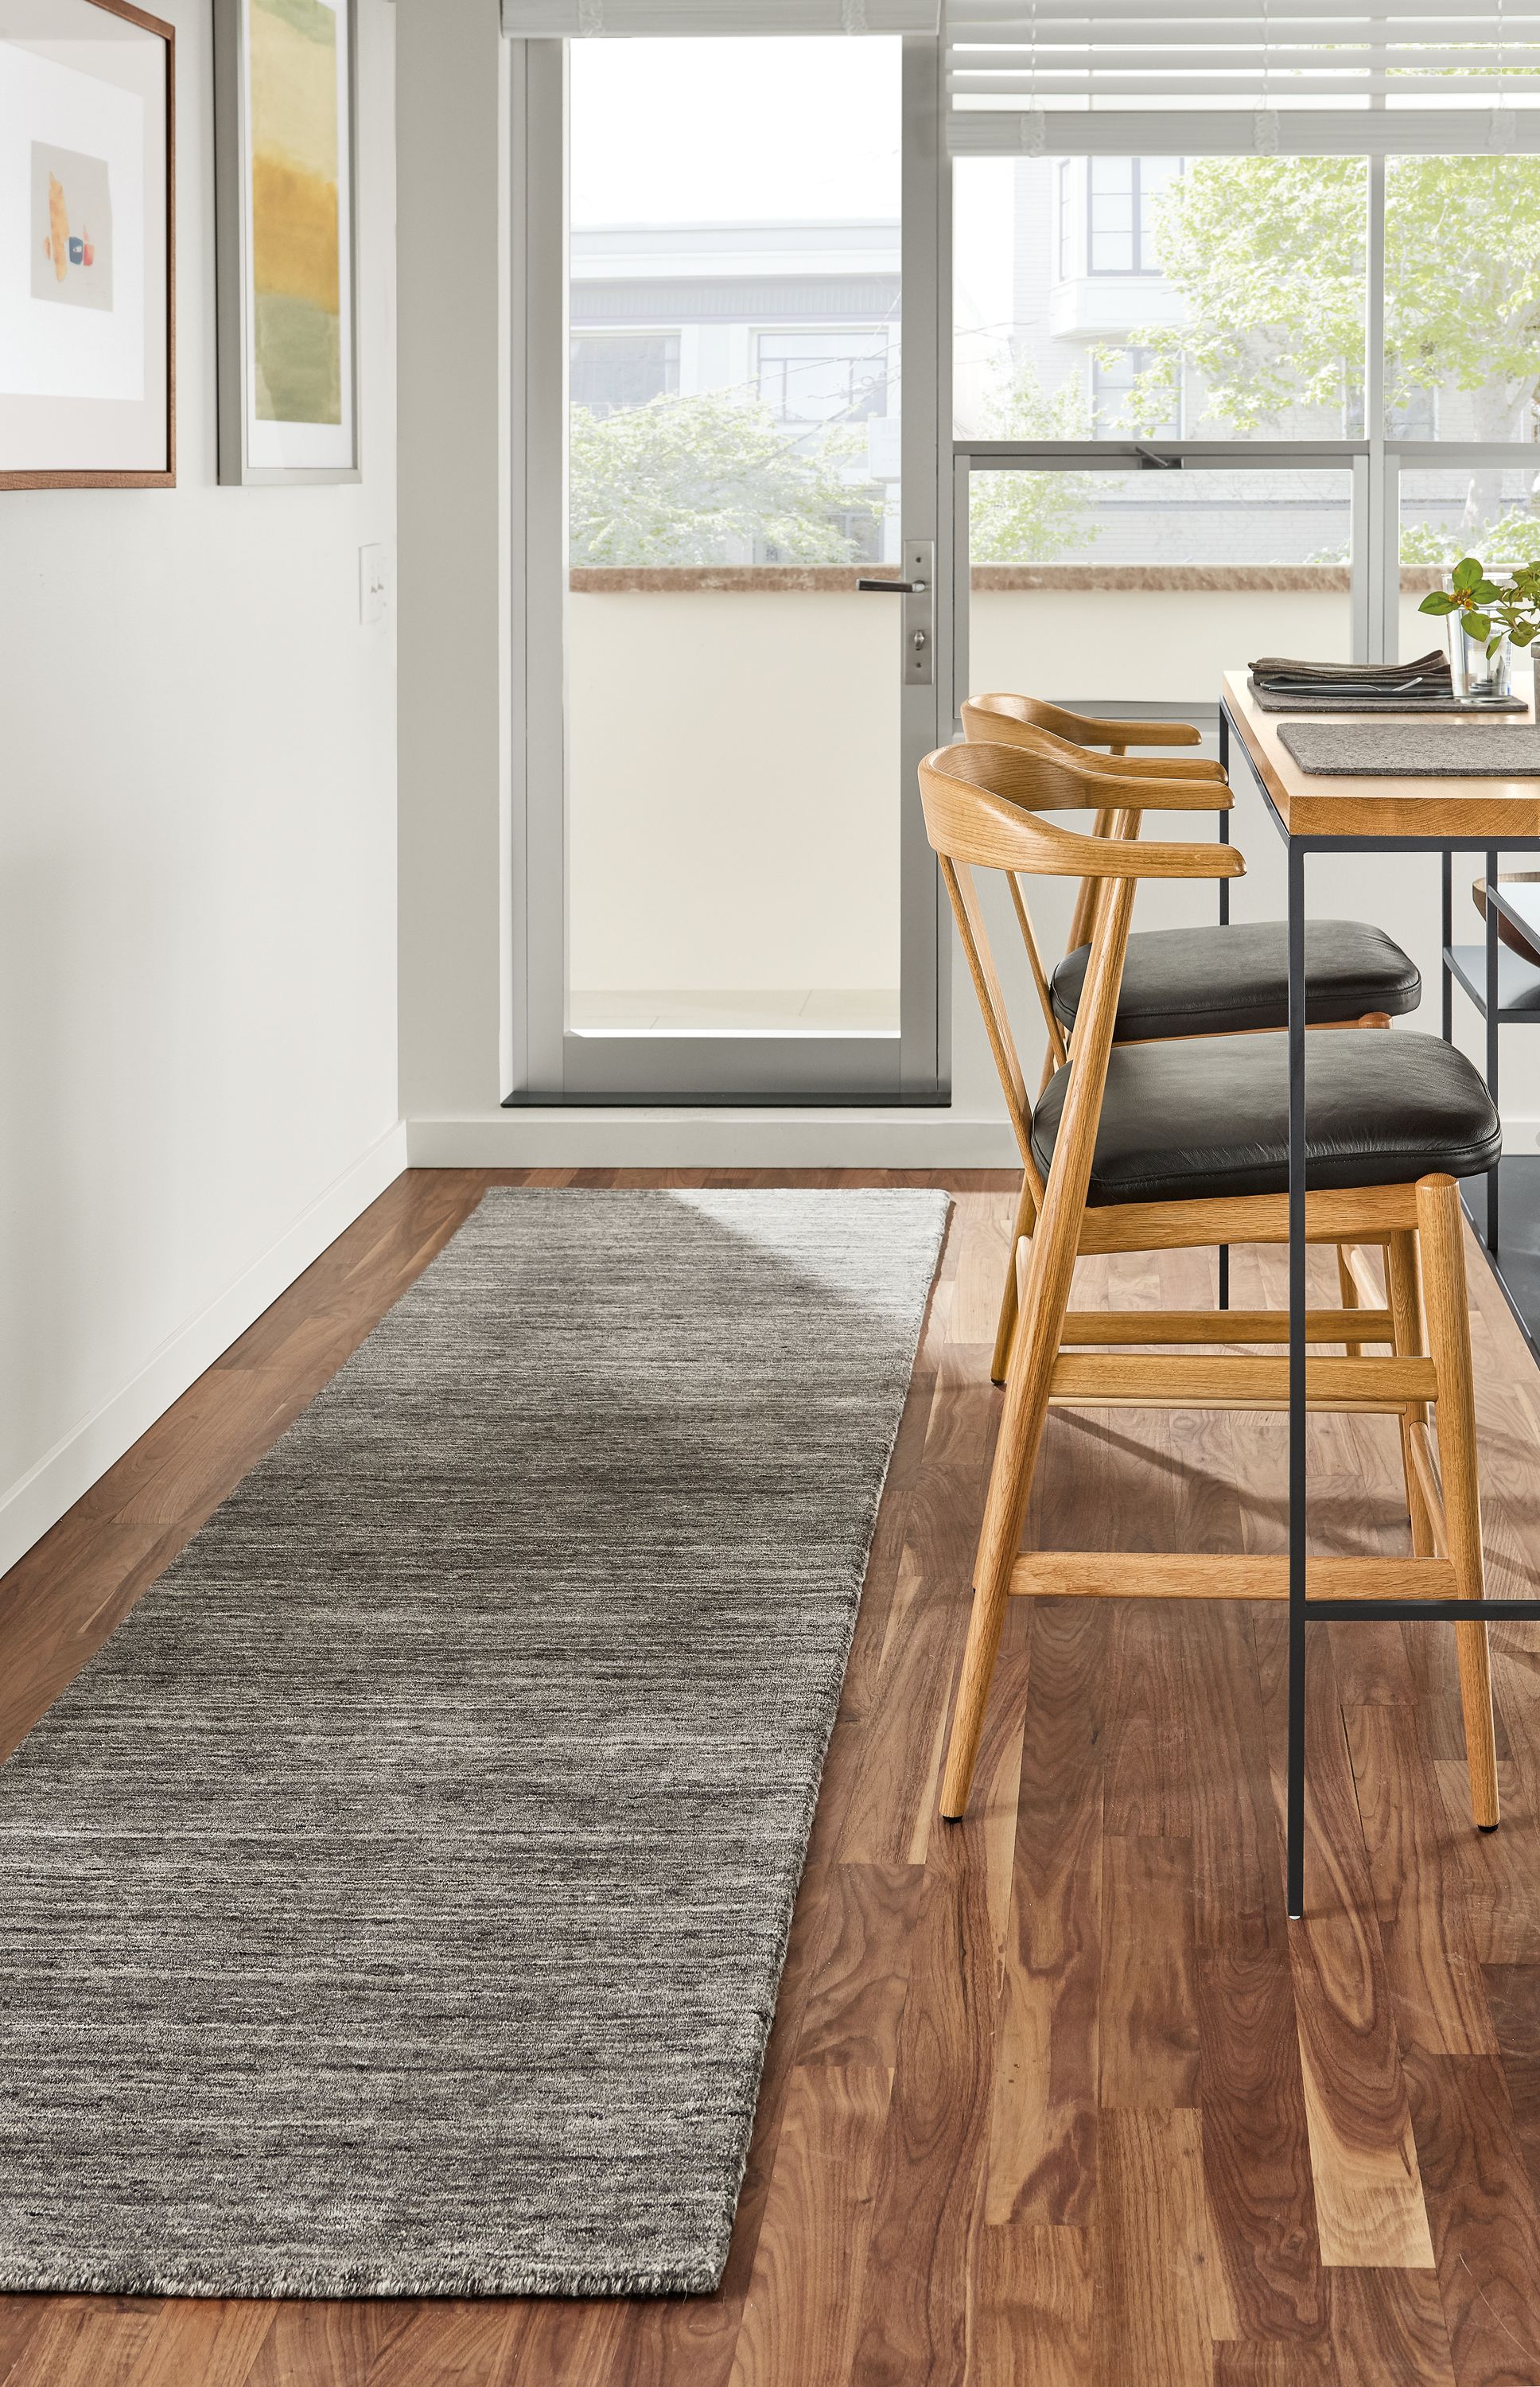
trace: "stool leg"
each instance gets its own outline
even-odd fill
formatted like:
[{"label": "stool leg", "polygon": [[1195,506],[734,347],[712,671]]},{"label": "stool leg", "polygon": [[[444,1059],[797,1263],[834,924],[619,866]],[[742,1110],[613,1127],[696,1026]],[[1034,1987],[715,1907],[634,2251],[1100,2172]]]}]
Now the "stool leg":
[{"label": "stool leg", "polygon": [[[1453,1178],[1435,1175],[1417,1183],[1417,1205],[1429,1338],[1437,1378],[1437,1437],[1447,1542],[1458,1598],[1481,1599],[1484,1591],[1469,1315],[1458,1189]],[[1456,1627],[1468,1761],[1475,1821],[1481,1829],[1494,1829],[1499,1818],[1487,1627],[1483,1623],[1459,1623]]]},{"label": "stool leg", "polygon": [[[1344,1310],[1361,1307],[1357,1285],[1350,1265],[1346,1246],[1337,1245],[1337,1264],[1342,1302]],[[1346,1357],[1357,1359],[1362,1357],[1364,1346],[1359,1343],[1348,1342],[1344,1346]]]},{"label": "stool leg", "polygon": [[1057,1356],[1076,1255],[1080,1205],[1067,1218],[1061,1204],[1055,1221],[1040,1221],[991,1468],[974,1577],[974,1597],[940,1800],[942,1816],[954,1820],[966,1812],[1029,1491],[1046,1417],[1052,1371]]},{"label": "stool leg", "polygon": [[[1421,1357],[1425,1351],[1416,1234],[1407,1229],[1391,1236],[1385,1253],[1386,1288],[1394,1322],[1395,1357]],[[1427,1404],[1416,1402],[1402,1412],[1398,1421],[1406,1493],[1414,1556],[1430,1557],[1435,1554],[1433,1530],[1411,1458],[1410,1428],[1413,1423],[1427,1423]]]},{"label": "stool leg", "polygon": [[1029,1182],[1024,1176],[1013,1228],[991,1370],[991,1382],[1000,1386],[1006,1381],[1011,1347],[1018,1314],[1017,1282],[1017,1252],[1022,1236],[1029,1234],[1036,1221],[1036,1206]]}]

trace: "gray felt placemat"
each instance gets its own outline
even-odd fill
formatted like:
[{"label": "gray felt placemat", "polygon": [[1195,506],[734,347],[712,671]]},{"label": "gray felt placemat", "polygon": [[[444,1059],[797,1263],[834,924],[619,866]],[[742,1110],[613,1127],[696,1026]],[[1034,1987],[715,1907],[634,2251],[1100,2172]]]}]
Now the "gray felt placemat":
[{"label": "gray felt placemat", "polygon": [[1304,772],[1313,775],[1381,777],[1500,777],[1540,776],[1540,726],[1478,723],[1428,724],[1401,722],[1362,723],[1292,722],[1280,728],[1280,740]]}]

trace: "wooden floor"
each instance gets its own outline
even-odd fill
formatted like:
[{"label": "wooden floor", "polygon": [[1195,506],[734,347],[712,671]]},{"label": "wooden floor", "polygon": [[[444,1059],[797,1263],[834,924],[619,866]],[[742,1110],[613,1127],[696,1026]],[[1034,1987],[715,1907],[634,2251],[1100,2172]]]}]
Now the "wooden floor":
[{"label": "wooden floor", "polygon": [[[949,1183],[957,1206],[892,1471],[810,1855],[726,2280],[718,2297],[678,2302],[251,2304],[0,2298],[0,2383],[31,2387],[837,2387],[1031,2381],[1031,2387],[1537,2387],[1540,2360],[1540,1634],[1510,1625],[1494,1634],[1506,1823],[1490,1839],[1470,1828],[1450,1627],[1318,1626],[1311,1667],[1309,1920],[1285,1923],[1281,1850],[1282,1620],[1277,1608],[1088,1602],[1013,1605],[972,1815],[959,1827],[935,1819],[940,1759],[997,1406],[986,1369],[1013,1195],[1006,1177],[846,1172],[773,1181]],[[764,1173],[416,1172],[402,1178],[0,1585],[0,1745],[12,1747],[221,1497],[335,1370],[492,1182],[757,1183]],[[1053,1418],[1029,1534],[1063,1547],[1278,1548],[1285,1508],[1282,1419],[1068,1411]],[[1494,1594],[1540,1583],[1540,1377],[1478,1261],[1476,1340]],[[1389,1421],[1352,1418],[1315,1426],[1312,1514],[1322,1547],[1406,1548]],[[1211,1254],[1097,1262],[1077,1298],[1113,1305],[1211,1299]],[[1273,1260],[1235,1254],[1236,1306],[1282,1299]]]}]

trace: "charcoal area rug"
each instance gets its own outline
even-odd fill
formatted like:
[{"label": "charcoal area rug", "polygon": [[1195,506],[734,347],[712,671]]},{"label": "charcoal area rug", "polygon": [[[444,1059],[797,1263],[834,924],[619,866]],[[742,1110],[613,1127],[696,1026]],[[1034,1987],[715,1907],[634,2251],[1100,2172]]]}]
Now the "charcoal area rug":
[{"label": "charcoal area rug", "polygon": [[795,1897],[882,1487],[947,1216],[946,1196],[924,1191],[588,1192],[497,1190],[177,1560],[0,1772],[0,2288],[235,2295],[706,2292],[722,2276]]}]

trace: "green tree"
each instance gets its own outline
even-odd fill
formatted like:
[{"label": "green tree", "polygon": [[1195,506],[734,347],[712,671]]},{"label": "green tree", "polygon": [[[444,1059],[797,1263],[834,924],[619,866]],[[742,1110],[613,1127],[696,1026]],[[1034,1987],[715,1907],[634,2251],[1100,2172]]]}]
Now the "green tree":
[{"label": "green tree", "polygon": [[1528,508],[1510,508],[1479,527],[1472,540],[1462,530],[1432,524],[1403,524],[1400,538],[1400,561],[1405,563],[1422,563],[1450,566],[1463,558],[1469,546],[1475,546],[1491,568],[1510,571],[1532,561],[1540,547],[1540,520]]},{"label": "green tree", "polygon": [[[1063,470],[1059,472],[980,472],[973,474],[970,505],[970,560],[1001,562],[1051,561],[1096,539],[1099,526],[1084,520],[1097,476]],[[1092,436],[1080,392],[1071,382],[1048,394],[1030,362],[1023,361],[999,380],[985,410],[984,436],[996,438],[1085,439]]]},{"label": "green tree", "polygon": [[[1183,322],[1137,331],[1130,337],[1152,355],[1130,399],[1130,419],[1148,433],[1168,417],[1184,367],[1190,398],[1200,388],[1205,421],[1225,434],[1275,433],[1289,425],[1305,436],[1360,427],[1363,420],[1366,166],[1360,158],[1263,157],[1193,159],[1156,202],[1155,244],[1162,271],[1183,302]],[[1387,400],[1403,408],[1420,392],[1461,393],[1471,408],[1471,436],[1485,440],[1532,439],[1540,405],[1540,160],[1528,157],[1391,158],[1386,166],[1385,346]],[[1463,520],[1448,541],[1457,555],[1491,531],[1502,503],[1496,474],[1473,473]],[[1412,531],[1411,545],[1420,549],[1439,535]],[[1299,410],[1327,417],[1314,426]]]},{"label": "green tree", "polygon": [[1155,204],[1155,254],[1166,279],[1183,302],[1183,322],[1138,330],[1130,336],[1151,359],[1127,400],[1126,420],[1147,437],[1173,414],[1185,370],[1190,408],[1193,383],[1202,386],[1204,420],[1231,436],[1275,430],[1285,414],[1303,409],[1327,410],[1340,431],[1344,409],[1361,410],[1366,174],[1361,158],[1260,157],[1245,159],[1198,158],[1168,183]]},{"label": "green tree", "polygon": [[1471,156],[1460,158],[1398,158],[1386,162],[1386,340],[1391,397],[1404,398],[1415,390],[1458,389],[1471,398],[1473,436],[1483,440],[1533,439],[1540,394],[1540,159],[1521,156]]},{"label": "green tree", "polygon": [[657,397],[645,405],[600,415],[574,406],[570,424],[570,553],[574,565],[689,565],[726,562],[738,550],[769,545],[788,562],[821,563],[852,562],[860,547],[848,527],[852,519],[880,520],[882,497],[845,476],[863,448],[854,430],[830,431],[813,448],[790,440],[765,406],[722,393]]}]

